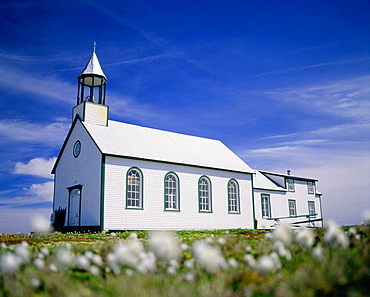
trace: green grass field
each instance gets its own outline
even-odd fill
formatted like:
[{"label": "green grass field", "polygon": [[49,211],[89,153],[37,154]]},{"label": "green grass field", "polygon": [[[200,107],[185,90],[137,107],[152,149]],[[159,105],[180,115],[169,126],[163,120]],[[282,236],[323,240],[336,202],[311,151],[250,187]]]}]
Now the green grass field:
[{"label": "green grass field", "polygon": [[328,229],[300,229],[296,230],[283,226],[272,232],[253,230],[181,231],[170,233],[131,232],[106,234],[64,234],[57,232],[46,234],[0,234],[0,296],[257,296],[369,296],[370,271],[369,238],[370,229],[368,225],[340,228],[333,224],[328,224]]}]

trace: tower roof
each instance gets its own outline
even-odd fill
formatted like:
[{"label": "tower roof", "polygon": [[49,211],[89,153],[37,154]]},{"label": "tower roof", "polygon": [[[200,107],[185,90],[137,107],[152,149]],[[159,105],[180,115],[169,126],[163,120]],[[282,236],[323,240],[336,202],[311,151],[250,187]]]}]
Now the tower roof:
[{"label": "tower roof", "polygon": [[107,79],[100,65],[99,61],[95,52],[95,47],[96,45],[94,43],[94,49],[91,57],[84,69],[80,75],[80,76],[85,75],[97,75],[103,77],[106,81]]}]

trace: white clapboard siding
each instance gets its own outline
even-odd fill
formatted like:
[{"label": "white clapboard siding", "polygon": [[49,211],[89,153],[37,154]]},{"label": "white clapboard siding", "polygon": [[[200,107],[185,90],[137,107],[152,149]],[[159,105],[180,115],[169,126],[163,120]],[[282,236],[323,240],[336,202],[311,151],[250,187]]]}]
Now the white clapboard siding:
[{"label": "white clapboard siding", "polygon": [[73,120],[75,119],[76,115],[79,115],[81,119],[87,123],[104,126],[106,126],[108,121],[107,119],[108,117],[108,106],[87,101],[83,101],[82,103],[78,105],[73,108]]},{"label": "white clapboard siding", "polygon": [[[247,174],[229,172],[197,168],[193,167],[126,159],[125,158],[107,157],[105,167],[104,227],[106,230],[169,230],[202,229],[253,228],[253,219],[251,199],[251,175]],[[140,169],[143,175],[143,209],[126,209],[126,173],[132,166]],[[164,211],[164,177],[170,170],[177,174],[180,184],[180,212]],[[198,207],[198,180],[203,175],[209,176],[212,186],[212,213],[200,213]],[[227,182],[232,178],[236,179],[240,189],[240,214],[228,214]]]}]

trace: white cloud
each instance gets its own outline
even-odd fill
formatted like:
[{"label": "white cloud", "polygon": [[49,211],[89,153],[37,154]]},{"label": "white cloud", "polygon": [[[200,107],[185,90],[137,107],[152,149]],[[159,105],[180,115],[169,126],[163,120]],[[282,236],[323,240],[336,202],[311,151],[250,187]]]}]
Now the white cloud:
[{"label": "white cloud", "polygon": [[47,125],[43,125],[38,123],[32,123],[19,120],[9,119],[5,119],[0,121],[0,136],[3,142],[10,142],[8,141],[17,142],[40,143],[45,145],[54,146],[60,146],[62,142],[65,137],[70,126],[70,122],[65,119],[60,119],[56,122]]},{"label": "white cloud", "polygon": [[25,190],[31,195],[31,196],[40,198],[40,200],[51,201],[53,200],[53,194],[54,186],[54,182],[50,181],[51,182],[47,182],[40,184],[32,184],[30,188]]},{"label": "white cloud", "polygon": [[23,174],[37,176],[52,179],[53,177],[51,173],[52,167],[54,166],[56,159],[56,157],[55,157],[47,159],[45,158],[35,158],[31,160],[26,164],[21,162],[17,162],[15,165],[14,172],[16,174]]},{"label": "white cloud", "polygon": [[2,197],[0,201],[1,207],[25,207],[47,202],[51,202],[53,198],[54,181],[48,181],[48,182],[37,184],[33,184],[28,188],[23,188],[23,192],[19,195],[15,197],[8,197],[6,198]]}]

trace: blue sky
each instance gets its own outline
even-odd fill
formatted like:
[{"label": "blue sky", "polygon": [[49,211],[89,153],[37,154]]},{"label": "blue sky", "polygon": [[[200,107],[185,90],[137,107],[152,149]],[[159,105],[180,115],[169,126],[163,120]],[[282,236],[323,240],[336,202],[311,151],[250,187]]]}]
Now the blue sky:
[{"label": "blue sky", "polygon": [[289,168],[293,175],[319,178],[318,188],[323,194],[324,216],[344,225],[361,223],[361,213],[370,206],[370,106],[369,1],[283,1],[145,1],[60,1],[1,1],[0,22],[0,68],[1,74],[0,99],[0,232],[28,232],[30,218],[37,214],[48,217],[51,211],[53,182],[50,170],[71,124],[71,110],[76,103],[77,79],[91,55],[93,42],[97,42],[97,54],[108,81],[107,103],[110,107],[110,119],[182,133],[221,140],[253,168],[285,173]]}]

